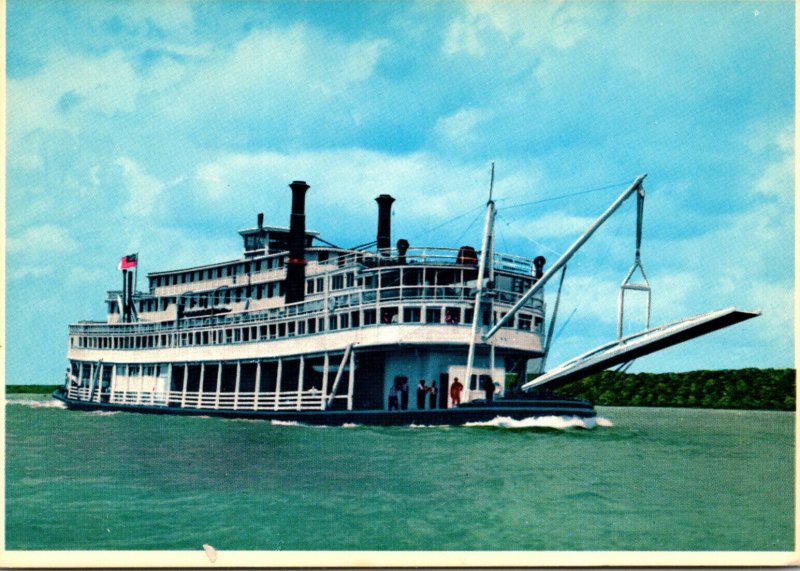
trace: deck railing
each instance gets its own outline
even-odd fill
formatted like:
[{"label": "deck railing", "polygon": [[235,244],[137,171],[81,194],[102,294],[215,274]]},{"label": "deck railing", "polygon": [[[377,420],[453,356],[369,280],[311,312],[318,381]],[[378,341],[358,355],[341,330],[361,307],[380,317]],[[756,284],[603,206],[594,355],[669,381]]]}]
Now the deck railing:
[{"label": "deck railing", "polygon": [[[105,402],[115,404],[170,407],[193,409],[256,411],[276,410],[280,411],[303,410],[324,410],[326,401],[332,397],[317,389],[286,391],[245,392],[233,393],[228,392],[170,391],[106,391],[101,394],[96,387],[93,391],[91,386],[73,386],[67,387],[67,395],[70,399],[89,402]],[[350,398],[346,395],[333,395],[333,399],[345,399]]]}]

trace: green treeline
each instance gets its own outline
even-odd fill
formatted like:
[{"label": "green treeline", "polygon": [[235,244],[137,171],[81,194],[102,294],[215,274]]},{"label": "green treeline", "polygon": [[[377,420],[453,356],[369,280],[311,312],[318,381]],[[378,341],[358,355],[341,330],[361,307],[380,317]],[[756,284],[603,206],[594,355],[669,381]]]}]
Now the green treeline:
[{"label": "green treeline", "polygon": [[794,369],[765,369],[747,368],[732,370],[705,370],[677,373],[641,373],[633,374],[605,371],[574,382],[557,389],[557,395],[583,398],[597,405],[632,406],[695,407],[711,408],[795,410],[796,394],[796,373]]},{"label": "green treeline", "polygon": [[6,385],[5,390],[7,394],[49,394],[56,390],[61,385]]}]

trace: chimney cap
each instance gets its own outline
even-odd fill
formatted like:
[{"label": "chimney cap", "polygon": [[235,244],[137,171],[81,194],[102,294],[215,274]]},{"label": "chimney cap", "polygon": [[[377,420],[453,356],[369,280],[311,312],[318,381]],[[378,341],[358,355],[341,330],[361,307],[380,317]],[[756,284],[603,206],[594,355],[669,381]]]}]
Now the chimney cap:
[{"label": "chimney cap", "polygon": [[383,202],[393,203],[395,200],[391,195],[387,194],[382,194],[375,198],[376,201],[380,203]]},{"label": "chimney cap", "polygon": [[305,187],[306,189],[310,187],[305,181],[301,180],[294,180],[289,186],[293,188],[298,187]]}]

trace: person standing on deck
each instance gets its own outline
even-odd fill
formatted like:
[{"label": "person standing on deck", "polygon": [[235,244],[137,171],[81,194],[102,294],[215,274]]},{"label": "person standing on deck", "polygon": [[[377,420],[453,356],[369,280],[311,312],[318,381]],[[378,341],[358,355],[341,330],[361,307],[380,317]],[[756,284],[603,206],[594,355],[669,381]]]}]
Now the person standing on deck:
[{"label": "person standing on deck", "polygon": [[430,409],[434,409],[437,408],[437,404],[436,400],[437,396],[437,392],[436,381],[432,381],[431,385],[428,389],[430,396]]},{"label": "person standing on deck", "polygon": [[404,378],[401,385],[400,390],[401,410],[407,410],[408,408],[409,396],[409,392],[408,379]]},{"label": "person standing on deck", "polygon": [[495,390],[495,386],[493,381],[491,377],[485,377],[483,381],[486,401],[489,402],[493,402],[493,397]]},{"label": "person standing on deck", "polygon": [[388,397],[388,410],[399,410],[398,399],[398,383],[396,379],[392,384],[389,390]]},{"label": "person standing on deck", "polygon": [[460,399],[463,386],[459,381],[458,378],[455,378],[453,383],[450,387],[450,395],[452,403],[454,407],[460,404]]},{"label": "person standing on deck", "polygon": [[421,379],[418,384],[417,389],[417,410],[425,410],[425,403],[426,395],[429,390],[425,383],[425,379]]}]

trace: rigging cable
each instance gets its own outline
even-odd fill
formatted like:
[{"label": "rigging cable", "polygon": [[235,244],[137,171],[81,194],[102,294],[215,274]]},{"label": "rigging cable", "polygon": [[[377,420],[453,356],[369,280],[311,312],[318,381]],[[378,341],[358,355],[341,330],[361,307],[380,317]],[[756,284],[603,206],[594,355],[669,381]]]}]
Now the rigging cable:
[{"label": "rigging cable", "polygon": [[619,187],[629,183],[629,181],[624,181],[602,186],[579,191],[545,198],[529,202],[516,204],[504,207],[506,210],[514,208],[518,208],[535,204],[577,196],[603,190]]}]

